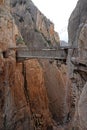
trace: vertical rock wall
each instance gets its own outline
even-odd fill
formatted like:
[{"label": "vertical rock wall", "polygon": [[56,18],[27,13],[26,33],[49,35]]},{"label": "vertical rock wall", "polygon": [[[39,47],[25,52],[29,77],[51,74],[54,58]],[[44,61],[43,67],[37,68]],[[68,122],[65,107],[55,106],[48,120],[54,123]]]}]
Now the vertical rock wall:
[{"label": "vertical rock wall", "polygon": [[[0,5],[0,130],[32,130],[36,129],[45,130],[63,130],[70,121],[71,117],[71,90],[70,88],[71,84],[69,79],[66,73],[67,69],[64,65],[58,68],[54,62],[52,65],[52,61],[45,61],[31,60],[21,63],[17,63],[16,58],[16,53],[15,49],[9,49],[20,45],[20,46],[24,45],[24,41],[30,48],[36,48],[55,47],[55,48],[59,46],[59,39],[58,34],[54,31],[54,27],[53,23],[44,16],[34,5],[30,0],[26,1],[27,0],[11,0],[13,1],[7,0],[9,1],[5,1],[5,5]],[[16,25],[13,18],[10,13],[15,17]],[[12,4],[12,8],[8,7]],[[19,41],[21,37],[22,42]],[[16,23],[18,27],[17,29]],[[18,30],[19,27],[19,31]]]},{"label": "vertical rock wall", "polygon": [[[50,48],[52,47],[57,48],[59,45],[59,39],[58,34],[54,31],[54,27],[53,23],[44,16],[37,8],[33,3],[31,0],[24,0],[16,1],[12,0],[12,4],[11,2],[12,8],[12,14],[21,33],[25,42],[29,48]],[[66,82],[64,82],[65,77],[63,75],[60,69],[60,72],[56,65],[51,64],[49,61],[48,61],[43,60],[39,61],[40,65],[41,66],[44,73],[45,83],[47,94],[50,102],[49,103],[49,107],[53,117],[55,120],[59,125],[63,125],[64,122],[67,122],[67,116],[69,112],[70,114],[70,110],[68,106],[71,103],[67,101],[68,96],[71,96],[69,95],[68,95]],[[68,85],[69,89],[70,89],[70,84]],[[68,80],[68,78],[65,79]],[[50,103],[51,102],[53,103]]]},{"label": "vertical rock wall", "polygon": [[[72,13],[69,20],[68,32],[69,34],[69,44],[78,48],[70,50],[69,49],[68,59],[69,63],[68,61],[69,74],[72,81],[72,87],[74,95],[73,94],[75,105],[75,110],[74,108],[75,113],[74,117],[73,128],[76,130],[85,130],[87,129],[86,125],[87,121],[86,119],[87,115],[86,104],[86,93],[87,75],[87,42],[87,35],[86,37],[87,31],[87,23],[86,25],[87,17],[87,1],[85,0],[79,0],[76,7]],[[75,49],[77,53],[75,57]]]},{"label": "vertical rock wall", "polygon": [[37,61],[28,62],[22,63],[17,63],[16,60],[16,53],[14,49],[9,49],[16,46],[16,36],[22,37],[21,36],[9,11],[8,8],[1,6],[0,9],[1,13],[0,14],[0,130],[32,130],[37,128],[44,129],[51,125],[51,117],[48,106],[48,101],[46,93],[46,91],[44,83],[43,72],[40,66]]}]

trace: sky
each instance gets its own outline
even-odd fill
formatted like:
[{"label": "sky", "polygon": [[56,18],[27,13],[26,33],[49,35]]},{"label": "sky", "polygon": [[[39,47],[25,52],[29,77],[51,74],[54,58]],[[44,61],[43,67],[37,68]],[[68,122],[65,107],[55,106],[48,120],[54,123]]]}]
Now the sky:
[{"label": "sky", "polygon": [[68,20],[70,16],[70,15],[75,7],[78,0],[32,0],[34,3],[43,14],[54,23],[55,28],[55,32],[56,30],[59,34],[61,40],[66,40],[64,41],[68,42],[68,34],[67,32]]}]

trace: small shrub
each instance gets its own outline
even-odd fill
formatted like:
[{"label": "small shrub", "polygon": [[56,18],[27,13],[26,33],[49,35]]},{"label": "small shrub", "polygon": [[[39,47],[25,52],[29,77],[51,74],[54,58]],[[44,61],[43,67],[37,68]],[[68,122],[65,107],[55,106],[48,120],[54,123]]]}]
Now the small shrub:
[{"label": "small shrub", "polygon": [[47,41],[50,47],[51,44],[51,41],[49,40],[47,40]]},{"label": "small shrub", "polygon": [[24,44],[24,39],[23,41],[22,37],[17,37],[16,42],[18,44]]},{"label": "small shrub", "polygon": [[36,29],[35,27],[35,32],[40,32]]}]

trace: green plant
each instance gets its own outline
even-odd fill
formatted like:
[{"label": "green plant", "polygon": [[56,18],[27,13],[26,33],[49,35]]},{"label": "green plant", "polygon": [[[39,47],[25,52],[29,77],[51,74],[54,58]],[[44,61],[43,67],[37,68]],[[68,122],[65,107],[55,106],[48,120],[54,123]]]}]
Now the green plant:
[{"label": "green plant", "polygon": [[16,42],[18,44],[24,44],[24,39],[23,41],[22,37],[17,37]]},{"label": "green plant", "polygon": [[39,32],[38,29],[35,28],[35,32]]},{"label": "green plant", "polygon": [[50,47],[51,44],[51,41],[49,40],[47,40],[47,41]]}]

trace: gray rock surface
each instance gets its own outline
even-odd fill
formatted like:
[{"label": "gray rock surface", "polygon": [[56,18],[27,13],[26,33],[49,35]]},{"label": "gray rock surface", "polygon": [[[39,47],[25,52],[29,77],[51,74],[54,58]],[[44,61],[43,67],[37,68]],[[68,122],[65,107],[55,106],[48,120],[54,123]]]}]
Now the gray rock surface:
[{"label": "gray rock surface", "polygon": [[76,7],[72,13],[69,19],[68,31],[69,37],[69,44],[74,45],[72,44],[77,45],[77,41],[80,30],[85,22],[87,18],[87,14],[86,16],[87,12],[87,1],[85,0],[79,0],[76,6]]},{"label": "gray rock surface", "polygon": [[[86,64],[87,56],[87,24],[87,0],[79,0],[76,6],[76,7],[72,13],[69,20],[68,30],[69,38],[69,45],[72,45],[78,47],[75,49],[69,50],[68,57],[68,68],[69,68],[68,72],[72,81],[72,87],[74,100],[73,100],[75,105],[74,112],[73,123],[73,127],[75,130],[79,129],[80,130],[86,130],[86,120],[87,122],[86,115],[87,117],[86,110],[86,85],[85,85],[87,81],[87,68]],[[78,65],[73,64],[71,61],[71,60],[73,57],[78,59]],[[85,61],[85,65],[84,63]]]},{"label": "gray rock surface", "polygon": [[87,128],[87,81],[80,96],[80,99],[78,105],[78,110],[80,123],[80,130],[86,130]]},{"label": "gray rock surface", "polygon": [[[54,26],[52,22],[45,17],[36,7],[30,0],[17,0],[15,1],[13,0],[11,4],[12,6],[12,14],[15,19],[17,25],[23,37],[25,42],[29,48],[45,48],[50,47],[48,48],[54,47],[58,47],[60,41],[58,35],[54,30]],[[67,122],[68,119],[67,119],[69,111],[70,111],[70,95],[68,95],[66,82],[64,81],[65,77],[67,81],[68,79],[65,71],[65,74],[62,74],[61,69],[59,72],[56,65],[49,63],[49,61],[45,62],[46,61],[40,61],[40,64],[44,72],[45,85],[46,87],[49,100],[49,107],[52,114],[53,119],[57,122],[62,125]],[[69,86],[67,87],[70,87],[70,83]],[[68,100],[69,98],[69,102]]]},{"label": "gray rock surface", "polygon": [[53,23],[42,14],[33,3],[31,0],[13,0],[11,1],[12,9],[12,14],[16,21],[16,25],[17,24],[22,35],[24,39],[26,44],[31,48],[37,48],[35,47],[41,48],[50,47],[54,46],[54,47],[59,45],[59,38],[58,34],[54,31],[54,27]]}]

